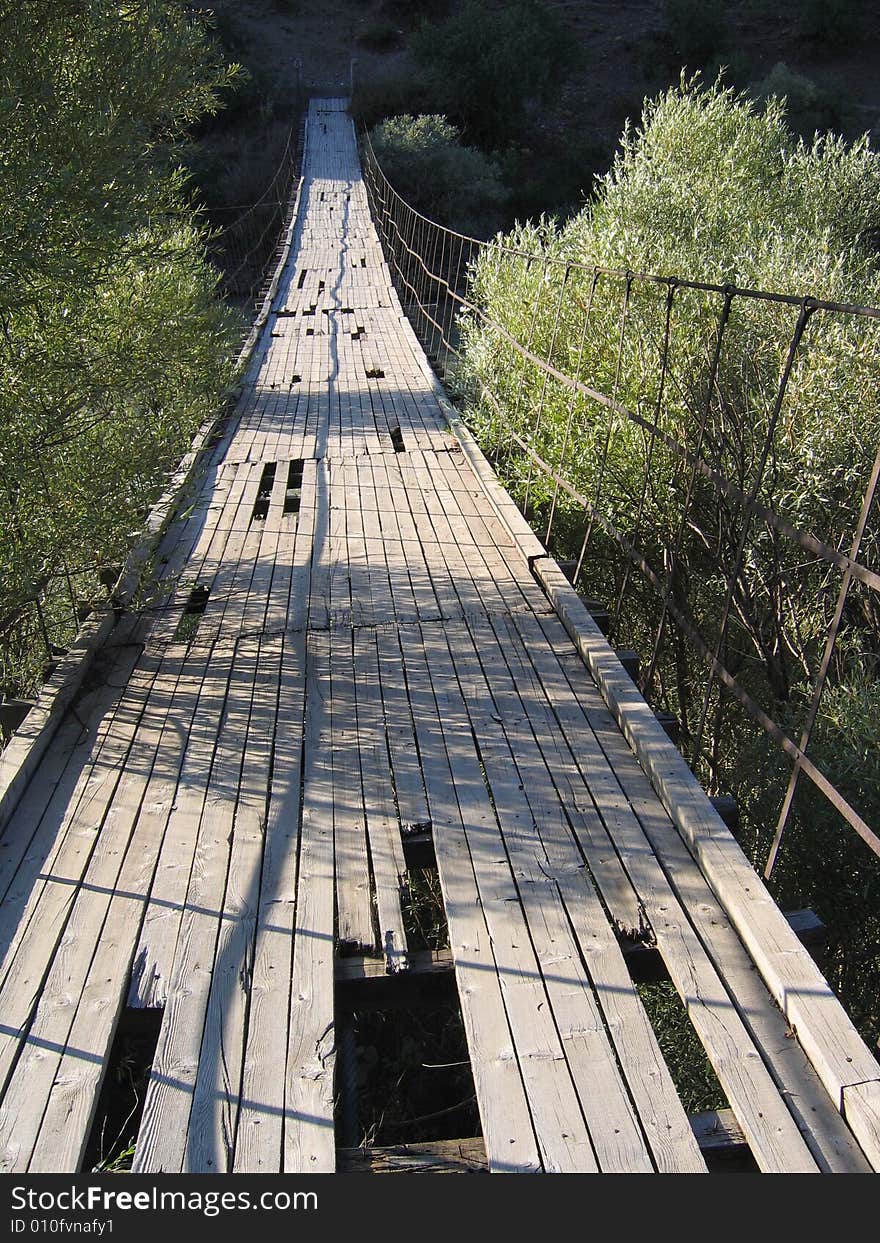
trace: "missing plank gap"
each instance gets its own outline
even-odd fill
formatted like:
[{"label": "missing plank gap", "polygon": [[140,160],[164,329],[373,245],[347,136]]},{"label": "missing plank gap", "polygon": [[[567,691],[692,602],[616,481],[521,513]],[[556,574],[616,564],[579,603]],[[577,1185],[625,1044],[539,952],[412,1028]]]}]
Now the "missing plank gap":
[{"label": "missing plank gap", "polygon": [[307,269],[303,269],[300,274],[297,287],[300,291],[303,289],[306,278],[307,273]]},{"label": "missing plank gap", "polygon": [[173,642],[190,642],[197,631],[208,602],[210,591],[210,587],[204,584],[197,584],[190,592],[183,614],[178,623],[173,636]]},{"label": "missing plank gap", "polygon": [[300,374],[294,373],[290,378],[290,386],[301,382],[302,378]]},{"label": "missing plank gap", "polygon": [[325,280],[320,280],[318,284],[318,292],[320,293],[324,291],[325,287]]},{"label": "missing plank gap", "polygon": [[657,1037],[658,1042],[685,1111],[690,1114],[727,1108],[728,1104],[724,1093],[688,1015],[687,1010],[670,980],[636,984],[640,999]]},{"label": "missing plank gap", "polygon": [[285,515],[298,513],[301,505],[301,495],[303,475],[304,459],[292,460],[289,464],[286,490],[283,511]]},{"label": "missing plank gap", "polygon": [[385,378],[385,373],[383,369],[376,367],[372,368],[367,368],[365,372],[367,379],[380,379]]},{"label": "missing plank gap", "polygon": [[405,447],[402,433],[399,426],[389,429],[392,443],[396,453],[400,453],[405,452]]},{"label": "missing plank gap", "polygon": [[360,262],[360,264],[362,268],[366,268],[367,264],[366,256],[362,256]]},{"label": "missing plank gap", "polygon": [[458,998],[453,991],[448,1001],[387,1012],[375,1010],[353,1014],[357,1095],[357,1114],[360,1124],[359,1145],[367,1146],[426,1141],[477,1136],[481,1134],[469,1054]]},{"label": "missing plank gap", "polygon": [[314,336],[315,332],[314,328],[307,328],[306,333],[307,336]]},{"label": "missing plank gap", "polygon": [[409,950],[441,950],[449,947],[449,931],[437,865],[433,863],[426,866],[407,869],[401,893],[401,907]]},{"label": "missing plank gap", "polygon": [[259,486],[258,495],[253,508],[252,520],[263,521],[268,513],[271,495],[274,484],[277,462],[269,462],[264,465]]},{"label": "missing plank gap", "polygon": [[80,1170],[87,1173],[123,1173],[131,1170],[150,1072],[157,1048],[163,1016],[163,1009],[125,1008],[122,1013],[106,1066],[106,1071]]}]

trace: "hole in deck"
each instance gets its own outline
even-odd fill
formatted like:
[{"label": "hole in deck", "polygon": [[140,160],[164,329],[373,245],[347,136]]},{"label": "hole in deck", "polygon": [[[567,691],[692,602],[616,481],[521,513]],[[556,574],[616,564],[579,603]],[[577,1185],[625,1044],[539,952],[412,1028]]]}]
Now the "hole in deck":
[{"label": "hole in deck", "polygon": [[656,1035],[659,1046],[685,1111],[689,1114],[729,1108],[726,1097],[688,1015],[687,1011],[672,982],[667,980],[636,984],[638,994]]},{"label": "hole in deck", "polygon": [[365,373],[367,378],[372,379],[380,379],[385,377],[385,373],[383,369],[377,367],[366,369]]},{"label": "hole in deck", "polygon": [[307,273],[307,269],[303,269],[300,274],[297,287],[300,291],[303,289],[305,282]]},{"label": "hole in deck", "polygon": [[81,1168],[83,1172],[121,1173],[131,1170],[150,1071],[158,1043],[163,1013],[161,1009],[126,1008],[122,1014],[110,1052],[105,1075]]},{"label": "hole in deck", "polygon": [[451,972],[449,1000],[387,1012],[374,1010],[352,1014],[354,1064],[350,1076],[356,1084],[357,1134],[359,1145],[369,1146],[463,1138],[481,1135],[468,1047]]},{"label": "hole in deck", "polygon": [[283,511],[285,515],[299,513],[301,501],[304,460],[292,460],[289,464]]},{"label": "hole in deck", "polygon": [[413,951],[424,950],[441,950],[449,947],[448,925],[438,870],[434,863],[417,867],[408,866],[401,894],[401,909],[409,949]]},{"label": "hole in deck", "polygon": [[188,642],[194,637],[206,608],[210,593],[210,587],[205,584],[197,584],[190,592],[183,614],[178,623],[173,636],[173,642]]},{"label": "hole in deck", "polygon": [[395,452],[400,453],[405,452],[405,447],[401,429],[397,426],[389,429],[391,439]]},{"label": "hole in deck", "polygon": [[252,520],[263,521],[267,516],[278,463],[270,462],[264,465],[260,481],[257,498],[252,511]]}]

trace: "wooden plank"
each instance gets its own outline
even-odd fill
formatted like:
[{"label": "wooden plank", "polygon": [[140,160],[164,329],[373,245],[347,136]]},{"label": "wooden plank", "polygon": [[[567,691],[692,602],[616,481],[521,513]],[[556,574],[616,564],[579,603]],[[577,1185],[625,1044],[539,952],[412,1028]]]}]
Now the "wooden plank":
[{"label": "wooden plank", "polygon": [[235,1172],[278,1173],[282,1168],[284,1113],[284,1076],[279,1070],[286,1063],[298,854],[300,838],[303,728],[305,701],[306,637],[300,632],[285,636],[282,656],[275,738],[252,975],[249,993],[250,1005],[242,1077],[242,1087],[235,1146],[234,1168]]},{"label": "wooden plank", "polygon": [[380,632],[377,636],[380,652],[391,665],[382,663],[380,681],[384,709],[386,738],[391,760],[396,804],[403,833],[413,832],[431,826],[431,821],[424,780],[414,731],[412,708],[407,693],[405,679],[406,675],[399,647]]},{"label": "wooden plank", "polygon": [[[267,818],[270,767],[277,707],[281,649],[281,636],[262,637],[257,651],[246,745],[232,827],[232,844],[212,970],[203,1034],[189,1120],[183,1171],[194,1173],[227,1173],[232,1169],[238,1115],[244,1047],[253,967],[254,942]],[[249,659],[251,640],[239,646],[238,659]]]},{"label": "wooden plank", "polygon": [[[541,977],[504,846],[483,779],[463,707],[450,678],[448,652],[440,629],[428,637],[422,629],[423,657],[434,689],[435,711],[449,766],[481,906],[491,940],[493,958],[545,1170],[589,1172],[598,1168]],[[440,871],[451,936],[455,917],[462,898]],[[409,665],[412,637],[407,633],[400,638]],[[435,825],[434,836],[439,865],[441,839]],[[417,734],[424,721],[416,720]]]},{"label": "wooden plank", "polygon": [[216,752],[218,735],[224,718],[224,709],[233,662],[234,648],[217,645],[213,650],[200,686],[198,705],[188,737],[177,787],[169,813],[169,824],[156,867],[133,964],[128,1004],[136,1008],[164,1008],[167,1002],[175,951],[186,899],[203,810]]},{"label": "wooden plank", "polygon": [[366,818],[363,797],[353,663],[353,632],[345,628],[332,633],[330,672],[331,700],[327,707],[330,722],[331,754],[329,761],[332,768],[334,843],[338,942],[344,947],[377,949],[373,918]]},{"label": "wooden plank", "polygon": [[[126,761],[125,769],[101,818],[101,826],[83,876],[83,885],[74,887],[62,934],[45,965],[45,974],[34,993],[34,1016],[21,1034],[20,1052],[0,1105],[0,1167],[9,1171],[27,1169],[55,1076],[82,998],[89,970],[117,885],[130,883],[141,865],[142,839],[151,835],[148,826],[138,835],[139,814],[180,673],[179,662],[170,661],[157,674],[143,718]],[[26,938],[19,958],[29,963],[45,954],[43,943],[31,948],[37,937]],[[42,918],[39,906],[34,917],[40,941]],[[6,983],[14,985],[20,975],[14,966]],[[125,933],[113,927],[107,931],[108,941]],[[57,1135],[49,1134],[50,1147],[57,1143]]]},{"label": "wooden plank", "polygon": [[[401,632],[408,640],[405,650],[407,685],[419,736],[431,819],[435,833],[437,864],[443,886],[462,1015],[468,1042],[480,1116],[491,1169],[497,1172],[532,1172],[542,1167],[501,991],[490,934],[483,913],[446,750],[439,729],[436,704],[422,646],[415,636]],[[378,636],[383,686],[401,664],[400,637],[383,633]]]},{"label": "wooden plank", "polygon": [[[0,936],[5,937],[14,927],[18,917],[13,918],[14,903],[9,891],[21,866],[29,859],[36,859],[41,850],[50,850],[58,825],[51,823],[50,807],[62,808],[69,803],[84,768],[93,758],[99,739],[113,716],[113,709],[140,655],[140,643],[125,644],[123,636],[132,634],[133,618],[124,623],[117,644],[105,646],[95,659],[89,686],[80,691],[40,765],[38,778],[29,784],[16,807],[14,822],[5,829],[0,837],[0,896],[3,900],[0,916]],[[29,892],[40,866],[37,862],[31,880],[16,886],[20,895]]]},{"label": "wooden plank", "polygon": [[285,1077],[283,1169],[284,1173],[331,1172],[335,1169],[335,1145],[333,1119],[333,1078],[335,1055],[333,979],[334,936],[333,768],[330,762],[331,732],[330,636],[325,633],[310,634],[307,658],[304,778],[302,824],[293,948],[293,969]]},{"label": "wooden plank", "polygon": [[480,1138],[436,1141],[429,1143],[339,1150],[339,1173],[378,1174],[424,1173],[433,1174],[484,1173],[488,1172],[484,1140]]},{"label": "wooden plank", "polygon": [[378,659],[374,633],[356,631],[354,637],[354,686],[356,691],[358,743],[365,813],[375,885],[379,932],[379,948],[389,972],[394,973],[407,968],[407,940],[401,908],[401,890],[406,870],[397,811],[394,804],[391,768],[385,737]]},{"label": "wooden plank", "polygon": [[[675,895],[632,809],[621,806],[619,781],[594,739],[588,722],[579,720],[568,736],[569,745],[593,791],[600,813],[613,827],[615,844],[641,899],[669,973],[688,1010],[688,1014],[744,1131],[761,1168],[781,1170],[816,1169],[815,1163],[784,1104],[726,988]],[[540,672],[560,718],[568,711],[572,696],[545,653]],[[606,801],[605,788],[611,790],[612,798]],[[537,659],[537,648],[532,646],[533,659]],[[519,617],[516,624],[530,625]]]},{"label": "wooden plank", "polygon": [[11,909],[20,920],[8,941],[0,990],[0,1012],[4,1017],[5,1032],[0,1033],[0,1083],[5,1083],[27,1029],[77,894],[78,887],[96,851],[98,860],[105,856],[101,828],[123,774],[125,763],[161,667],[161,662],[144,658],[120,701],[93,767],[85,771],[77,784],[78,799],[66,813],[48,859],[38,856],[33,862],[45,869],[34,882],[29,873],[20,882],[31,886],[21,906],[14,887],[10,894],[14,904]]}]

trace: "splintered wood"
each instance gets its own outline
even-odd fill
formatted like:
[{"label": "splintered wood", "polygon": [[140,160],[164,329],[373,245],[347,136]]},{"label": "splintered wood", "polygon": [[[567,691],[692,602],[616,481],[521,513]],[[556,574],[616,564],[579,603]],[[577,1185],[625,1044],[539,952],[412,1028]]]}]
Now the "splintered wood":
[{"label": "splintered wood", "polygon": [[199,490],[164,536],[141,610],[122,619],[32,779],[0,844],[0,1169],[69,1172],[82,1168],[119,1019],[132,1008],[159,1011],[161,1022],[133,1159],[136,1172],[303,1172],[335,1170],[335,970],[341,953],[374,959],[370,974],[398,987],[412,961],[405,916],[406,837],[430,840],[436,858],[487,1163],[492,1171],[704,1171],[704,1159],[624,957],[622,937],[657,946],[759,1169],[777,1171],[869,1169],[839,1111],[869,1117],[877,1088],[862,1078],[831,1100],[609,713],[562,623],[529,568],[528,549],[504,524],[445,419],[396,298],[368,210],[352,125],[342,100],[318,100],[310,104],[300,216],[268,321],[252,358],[236,413],[202,462]]}]

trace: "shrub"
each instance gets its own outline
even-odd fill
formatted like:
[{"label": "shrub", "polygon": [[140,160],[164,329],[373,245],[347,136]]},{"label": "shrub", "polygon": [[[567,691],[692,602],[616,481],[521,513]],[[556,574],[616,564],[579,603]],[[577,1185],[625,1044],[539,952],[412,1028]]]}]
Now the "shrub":
[{"label": "shrub", "polygon": [[520,0],[499,10],[490,10],[478,0],[466,0],[459,11],[443,23],[423,26],[412,40],[412,53],[425,72],[430,87],[444,113],[462,125],[467,135],[488,148],[496,148],[518,133],[529,101],[544,99],[557,88],[571,67],[574,47],[557,15],[534,0]]},{"label": "shrub", "polygon": [[805,136],[811,136],[818,130],[826,130],[843,127],[844,115],[840,92],[834,93],[822,89],[811,79],[790,69],[784,62],[778,62],[762,80],[750,87],[750,92],[758,102],[765,102],[774,97],[784,99],[789,122],[794,129]]},{"label": "shrub", "polygon": [[378,161],[388,179],[401,196],[423,214],[467,233],[485,236],[494,231],[500,221],[499,210],[507,195],[498,167],[481,152],[461,144],[459,131],[440,115],[418,116],[404,115],[387,119],[370,133]]},{"label": "shrub", "polygon": [[178,6],[151,0],[128,6],[96,0],[74,6],[33,0],[0,12],[4,91],[0,96],[0,164],[5,172],[0,222],[0,527],[8,536],[0,542],[0,679],[6,692],[35,689],[42,654],[31,601],[40,590],[47,639],[64,647],[73,634],[77,601],[68,600],[65,582],[70,573],[80,601],[100,595],[97,566],[119,561],[169,469],[188,447],[195,429],[215,409],[231,376],[232,320],[214,298],[217,276],[204,258],[204,239],[187,204],[184,177],[169,164],[171,145],[202,112],[218,107],[217,91],[228,81],[216,48]]}]

